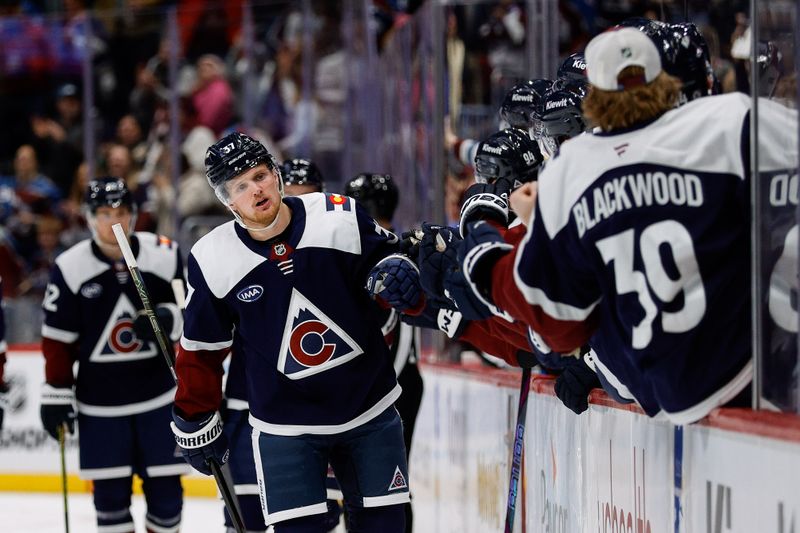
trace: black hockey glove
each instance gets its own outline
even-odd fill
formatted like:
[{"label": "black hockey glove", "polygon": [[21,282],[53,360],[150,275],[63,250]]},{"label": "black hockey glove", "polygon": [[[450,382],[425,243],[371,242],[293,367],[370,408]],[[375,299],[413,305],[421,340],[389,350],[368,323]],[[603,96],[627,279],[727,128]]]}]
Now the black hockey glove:
[{"label": "black hockey glove", "polygon": [[204,416],[198,421],[187,421],[177,414],[173,408],[171,427],[184,460],[190,464],[197,471],[205,475],[211,475],[212,471],[208,463],[213,460],[221,466],[227,462],[229,455],[229,448],[227,439],[223,433],[223,425],[218,412],[211,413]]},{"label": "black hockey glove", "polygon": [[533,353],[521,350],[518,350],[516,354],[517,363],[519,367],[523,368],[532,368],[538,364],[538,360]]},{"label": "black hockey glove", "polygon": [[401,312],[419,309],[424,299],[420,281],[418,268],[409,257],[399,254],[392,254],[379,261],[368,274],[366,288],[372,297],[379,297],[389,305]]},{"label": "black hockey glove", "polygon": [[58,430],[62,425],[66,425],[68,433],[73,434],[76,415],[74,390],[70,387],[55,387],[48,384],[44,384],[41,391],[41,401],[40,414],[42,422],[44,428],[51,437],[58,440]]},{"label": "black hockey glove", "polygon": [[555,385],[555,390],[557,397],[561,400],[564,405],[577,414],[581,414],[588,409],[588,396],[592,389],[602,387],[596,373],[586,364],[582,357],[580,360],[574,359],[574,363],[567,366],[562,373],[556,380]]},{"label": "black hockey glove", "polygon": [[[136,336],[139,340],[145,341],[156,342],[155,333],[148,316],[144,310],[137,311],[133,324],[133,329]],[[168,338],[171,338],[171,334],[174,324],[174,317],[172,312],[168,306],[162,304],[155,307],[155,311],[156,317],[162,330]]]},{"label": "black hockey glove", "polygon": [[427,224],[423,224],[423,236],[419,245],[419,252],[418,263],[420,270],[420,283],[427,297],[435,303],[440,308],[455,310],[455,306],[449,298],[445,297],[443,282],[448,272],[458,270],[458,245],[461,241],[460,236],[450,227]]},{"label": "black hockey glove", "polygon": [[10,404],[9,397],[10,387],[8,383],[4,382],[0,384],[0,430],[2,430],[5,410],[9,408]]},{"label": "black hockey glove", "polygon": [[466,237],[469,228],[469,224],[480,220],[497,222],[503,226],[507,226],[509,221],[509,211],[506,188],[505,197],[497,191],[494,184],[476,184],[467,189],[467,198],[463,204],[460,212],[459,231],[462,237]]}]

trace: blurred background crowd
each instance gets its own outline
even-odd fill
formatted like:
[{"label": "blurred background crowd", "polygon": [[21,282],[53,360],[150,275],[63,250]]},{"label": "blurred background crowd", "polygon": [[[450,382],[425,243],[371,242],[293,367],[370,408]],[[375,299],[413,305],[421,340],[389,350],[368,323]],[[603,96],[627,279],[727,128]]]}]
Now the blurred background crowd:
[{"label": "blurred background crowd", "polygon": [[[139,206],[137,228],[178,238],[186,253],[197,234],[228,216],[206,184],[203,163],[206,147],[234,128],[258,137],[279,159],[308,156],[322,169],[330,191],[337,191],[355,172],[392,172],[401,187],[401,226],[436,217],[457,218],[460,195],[472,181],[471,168],[445,155],[453,137],[479,138],[497,129],[497,106],[510,86],[536,75],[550,77],[562,58],[582,49],[592,36],[632,15],[672,22],[690,19],[700,27],[709,45],[713,66],[722,91],[748,90],[749,23],[745,1],[564,0],[439,2],[416,0],[180,1],[135,0],[2,0],[0,10],[0,274],[9,310],[9,342],[38,340],[38,310],[52,260],[63,250],[89,235],[79,206],[88,176],[107,174],[124,177]],[[532,20],[550,31],[546,40],[532,29]]]}]

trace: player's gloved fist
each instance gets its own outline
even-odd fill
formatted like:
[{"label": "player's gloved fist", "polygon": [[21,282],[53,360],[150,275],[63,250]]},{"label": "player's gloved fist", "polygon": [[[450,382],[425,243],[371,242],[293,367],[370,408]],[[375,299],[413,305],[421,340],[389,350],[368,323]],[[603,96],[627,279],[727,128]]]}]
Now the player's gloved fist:
[{"label": "player's gloved fist", "polygon": [[392,254],[379,261],[369,273],[366,286],[368,292],[374,297],[378,297],[394,308],[402,312],[419,310],[424,302],[423,293],[420,283],[419,270],[411,259],[401,254]]},{"label": "player's gloved fist", "polygon": [[399,246],[401,253],[416,261],[418,256],[420,242],[423,236],[423,232],[422,229],[417,228],[402,233],[400,237]]},{"label": "player's gloved fist", "polygon": [[561,400],[564,405],[577,414],[581,414],[588,409],[588,397],[591,390],[602,386],[596,374],[583,360],[572,359],[576,362],[568,365],[555,381],[555,390],[557,397]]},{"label": "player's gloved fist", "polygon": [[464,319],[471,320],[483,320],[495,315],[486,300],[479,297],[470,285],[460,270],[456,270],[448,273],[443,280],[444,294],[447,298],[451,300]]},{"label": "player's gloved fist", "polygon": [[0,385],[0,429],[2,429],[4,417],[4,413],[6,409],[10,406],[10,402],[9,397],[10,387],[8,383],[2,382]]},{"label": "player's gloved fist", "polygon": [[527,351],[518,350],[516,354],[517,363],[519,367],[524,368],[532,368],[538,364],[538,360],[536,356],[532,353]]},{"label": "player's gloved fist", "polygon": [[508,186],[500,188],[499,183],[508,183],[504,180],[499,180],[494,184],[484,184],[478,183],[471,186],[466,191],[466,198],[460,212],[459,231],[464,238],[469,230],[469,224],[480,220],[493,221],[505,227],[509,220],[509,210],[507,198],[508,192]]},{"label": "player's gloved fist", "polygon": [[210,413],[204,416],[198,421],[185,420],[173,410],[173,420],[171,427],[183,457],[194,469],[206,475],[211,475],[212,471],[209,465],[210,460],[220,465],[226,464],[229,456],[229,449],[227,439],[222,433],[223,426],[222,421],[218,412]]},{"label": "player's gloved fist", "polygon": [[444,296],[443,280],[448,272],[458,269],[458,254],[457,247],[461,240],[460,236],[450,227],[427,224],[423,224],[423,236],[419,246],[419,255],[418,262],[420,269],[420,283],[427,296],[441,307],[453,309],[453,303]]},{"label": "player's gloved fist", "polygon": [[[133,329],[136,336],[139,340],[155,342],[156,340],[154,330],[150,322],[150,318],[144,310],[138,311],[133,323]],[[170,334],[173,328],[174,322],[174,317],[172,312],[168,306],[162,304],[157,306],[154,310],[161,329],[167,336],[171,336]]]},{"label": "player's gloved fist", "polygon": [[41,395],[41,401],[40,414],[42,422],[44,428],[51,437],[58,440],[59,428],[65,425],[69,434],[74,433],[74,424],[76,416],[74,390],[70,387],[55,387],[46,383],[42,386]]}]

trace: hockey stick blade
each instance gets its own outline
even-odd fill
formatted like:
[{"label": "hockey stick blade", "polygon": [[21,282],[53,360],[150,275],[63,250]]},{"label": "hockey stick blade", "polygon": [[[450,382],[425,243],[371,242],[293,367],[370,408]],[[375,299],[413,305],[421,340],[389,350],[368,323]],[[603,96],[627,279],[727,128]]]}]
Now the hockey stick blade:
[{"label": "hockey stick blade", "polygon": [[[150,297],[127,238],[120,224],[118,223],[111,226],[144,307],[157,341],[176,384],[178,381],[174,366],[174,355],[169,340],[157,321]],[[220,466],[216,461],[209,461],[208,463],[212,471],[216,484],[231,517],[236,533],[245,533],[242,517],[231,481],[224,476]]]},{"label": "hockey stick blade", "polygon": [[524,368],[522,373],[519,402],[513,447],[513,457],[511,466],[505,525],[504,533],[513,533],[516,505],[522,467],[522,458],[524,443],[525,423],[530,386],[531,372],[531,368]]}]

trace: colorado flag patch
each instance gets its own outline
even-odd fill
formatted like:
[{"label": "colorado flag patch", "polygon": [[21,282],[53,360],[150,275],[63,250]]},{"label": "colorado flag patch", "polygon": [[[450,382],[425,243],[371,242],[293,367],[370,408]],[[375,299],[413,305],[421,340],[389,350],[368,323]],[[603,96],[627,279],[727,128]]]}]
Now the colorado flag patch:
[{"label": "colorado flag patch", "polygon": [[278,361],[278,370],[289,378],[295,380],[325,371],[349,361],[363,353],[361,347],[339,326],[297,290],[293,289],[284,329]]},{"label": "colorado flag patch", "polygon": [[332,193],[334,194],[326,194],[326,210],[329,211],[351,211],[351,207],[352,201],[349,197],[338,194]]}]

